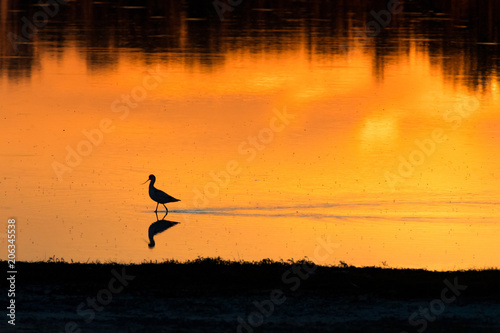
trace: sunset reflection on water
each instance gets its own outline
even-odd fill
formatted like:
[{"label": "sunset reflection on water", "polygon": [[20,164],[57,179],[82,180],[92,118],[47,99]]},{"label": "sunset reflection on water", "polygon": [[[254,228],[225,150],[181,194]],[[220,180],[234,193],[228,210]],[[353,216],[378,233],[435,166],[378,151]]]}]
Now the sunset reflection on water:
[{"label": "sunset reflection on water", "polygon": [[[319,6],[318,2],[302,3],[293,12],[275,3],[268,11],[256,10],[258,2],[250,2],[220,22],[210,6],[204,7],[191,2],[164,1],[136,9],[78,0],[69,4],[15,54],[6,35],[10,32],[21,33],[21,16],[31,16],[38,7],[1,1],[0,74],[2,157],[2,210],[17,220],[19,260],[46,260],[52,256],[79,261],[91,260],[133,262],[171,258],[181,260],[212,256],[241,260],[312,258],[319,236],[341,245],[322,264],[380,265],[383,261],[393,267],[423,267],[431,269],[454,269],[498,266],[499,206],[499,111],[498,39],[490,30],[499,25],[500,9],[492,4],[490,20],[469,29],[462,28],[470,18],[456,9],[463,3],[429,9],[408,5],[386,29],[366,43],[357,42],[354,30],[370,19],[368,2]],[[155,236],[156,248],[148,249],[148,227],[157,220],[144,182],[151,173],[157,175],[156,187],[183,201],[169,205],[168,219],[180,224]]]}]

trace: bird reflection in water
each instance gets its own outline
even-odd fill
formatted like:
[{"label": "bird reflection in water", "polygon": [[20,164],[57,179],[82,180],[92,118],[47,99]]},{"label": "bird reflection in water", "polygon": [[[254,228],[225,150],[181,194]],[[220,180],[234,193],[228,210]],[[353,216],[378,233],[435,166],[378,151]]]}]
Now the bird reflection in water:
[{"label": "bird reflection in water", "polygon": [[178,224],[179,224],[179,222],[169,221],[164,219],[167,214],[164,215],[161,220],[158,219],[158,215],[156,212],[156,215],[157,221],[153,223],[149,226],[148,233],[148,235],[150,243],[148,244],[149,248],[154,248],[155,246],[154,236]]}]

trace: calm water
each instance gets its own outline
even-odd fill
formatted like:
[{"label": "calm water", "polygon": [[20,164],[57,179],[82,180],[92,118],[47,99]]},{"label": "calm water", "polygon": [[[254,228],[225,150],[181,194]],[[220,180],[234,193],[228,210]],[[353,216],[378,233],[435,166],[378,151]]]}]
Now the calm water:
[{"label": "calm water", "polygon": [[[433,6],[409,1],[398,14],[373,16],[386,8],[385,1],[324,1],[296,2],[247,1],[220,16],[210,1],[139,1],[106,2],[75,1],[57,8],[2,0],[0,10],[0,61],[1,211],[6,224],[8,217],[17,219],[17,260],[46,260],[53,256],[67,260],[137,262],[170,258],[182,260],[211,256],[245,260],[305,258],[324,264],[382,265],[442,269],[499,267],[500,205],[500,119],[499,62],[500,4],[491,1],[479,4],[473,1],[435,2]],[[157,219],[144,182],[151,173],[157,175],[156,187],[183,201],[168,205],[170,212],[166,219],[180,223],[154,237],[157,246],[148,249],[148,229]],[[325,240],[335,244],[330,254],[318,256],[317,248]],[[49,12],[35,33],[27,24]],[[6,259],[8,252],[1,250],[0,259]]]}]

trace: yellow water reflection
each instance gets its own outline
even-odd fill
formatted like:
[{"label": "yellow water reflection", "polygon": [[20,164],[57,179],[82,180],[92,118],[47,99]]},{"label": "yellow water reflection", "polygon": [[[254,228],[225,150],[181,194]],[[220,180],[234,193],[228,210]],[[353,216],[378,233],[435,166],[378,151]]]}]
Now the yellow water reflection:
[{"label": "yellow water reflection", "polygon": [[[219,50],[209,65],[191,60],[209,55],[192,48],[178,52],[148,52],[125,47],[82,48],[79,38],[69,38],[60,49],[37,41],[28,79],[18,80],[2,70],[0,88],[2,115],[2,210],[18,221],[19,260],[45,260],[53,255],[79,261],[95,260],[138,261],[171,258],[183,260],[206,256],[251,260],[314,258],[314,249],[321,238],[339,245],[322,264],[336,264],[340,260],[356,265],[380,265],[383,260],[392,266],[442,269],[499,266],[500,252],[495,250],[499,232],[499,120],[500,94],[495,70],[473,84],[466,58],[453,58],[453,76],[448,70],[445,53],[423,47],[418,37],[396,39],[401,48],[386,47],[390,55],[381,66],[377,47],[356,46],[343,53],[327,53],[312,49],[310,43],[298,34],[288,40],[290,47],[250,48],[244,46]],[[146,185],[139,185],[153,172],[158,178],[156,186],[183,201],[169,205],[170,213],[166,219],[180,222],[176,227],[155,235],[155,249],[148,248],[148,228],[156,219]],[[182,25],[179,34],[183,44],[193,43],[196,38],[188,34],[205,29]]]}]

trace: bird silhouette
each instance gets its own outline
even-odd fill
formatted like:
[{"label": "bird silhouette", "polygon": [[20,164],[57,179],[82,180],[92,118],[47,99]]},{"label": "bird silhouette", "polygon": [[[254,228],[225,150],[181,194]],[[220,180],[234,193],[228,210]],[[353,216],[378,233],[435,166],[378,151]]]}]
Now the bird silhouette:
[{"label": "bird silhouette", "polygon": [[166,214],[168,214],[168,210],[166,206],[165,207],[165,203],[174,202],[180,201],[180,200],[173,197],[160,190],[156,189],[154,186],[155,180],[156,182],[156,178],[155,176],[151,174],[146,182],[142,183],[144,184],[149,181],[150,181],[149,188],[149,195],[152,200],[158,203],[157,204],[155,211],[156,214],[158,206],[161,202],[165,208],[166,210]]},{"label": "bird silhouette", "polygon": [[161,220],[158,217],[157,212],[156,215],[157,221],[151,224],[148,229],[148,237],[150,242],[147,247],[151,248],[151,249],[155,247],[155,243],[154,236],[178,224],[179,224],[179,222],[169,221],[164,219],[167,214],[165,214]]}]

